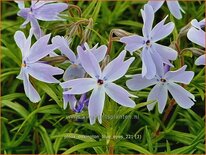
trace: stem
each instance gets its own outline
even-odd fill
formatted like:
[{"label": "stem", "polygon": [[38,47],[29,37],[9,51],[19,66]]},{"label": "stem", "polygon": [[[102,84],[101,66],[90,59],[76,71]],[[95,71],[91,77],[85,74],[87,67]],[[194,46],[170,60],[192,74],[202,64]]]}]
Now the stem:
[{"label": "stem", "polygon": [[[166,110],[165,115],[164,113],[163,120],[161,121],[165,122],[171,112],[174,105],[175,105],[175,101],[173,98],[171,101],[170,99],[169,105]],[[184,58],[181,54],[181,50],[179,46],[179,43],[177,42],[176,41],[175,46],[176,47],[179,57],[180,55],[180,66],[181,68],[184,64]]]},{"label": "stem", "polygon": [[181,54],[181,50],[178,43],[176,41],[175,46],[176,47],[179,57],[180,55],[180,66],[181,68],[184,64],[184,58]]},{"label": "stem", "polygon": [[176,103],[174,99],[170,100],[170,102],[168,108],[167,108],[162,120],[164,123],[166,121],[172,109],[175,104]]},{"label": "stem", "polygon": [[109,154],[112,155],[114,154],[114,148],[113,144],[110,144],[109,147]]},{"label": "stem", "polygon": [[71,9],[73,9],[77,10],[78,13],[81,18],[81,16],[82,12],[80,7],[72,4],[71,5],[70,3],[69,8],[68,10],[72,17],[74,17],[74,15],[71,11]]},{"label": "stem", "polygon": [[40,145],[39,147],[40,142],[40,138],[37,130],[34,131],[34,135],[35,149],[35,153],[38,153],[40,149]]}]

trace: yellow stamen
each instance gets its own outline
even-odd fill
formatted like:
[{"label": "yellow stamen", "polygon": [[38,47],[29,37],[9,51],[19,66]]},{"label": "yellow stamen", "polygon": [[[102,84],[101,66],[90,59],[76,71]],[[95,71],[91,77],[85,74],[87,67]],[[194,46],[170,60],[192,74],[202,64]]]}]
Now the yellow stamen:
[{"label": "yellow stamen", "polygon": [[26,67],[26,64],[21,64],[21,67]]}]

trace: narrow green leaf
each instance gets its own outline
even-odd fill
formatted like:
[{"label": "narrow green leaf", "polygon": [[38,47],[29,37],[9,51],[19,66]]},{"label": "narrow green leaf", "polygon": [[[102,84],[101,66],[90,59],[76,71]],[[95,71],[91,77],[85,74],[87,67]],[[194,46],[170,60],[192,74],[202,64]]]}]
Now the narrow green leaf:
[{"label": "narrow green leaf", "polygon": [[69,149],[62,154],[68,154],[72,153],[76,151],[78,151],[82,149],[88,148],[92,148],[93,146],[93,148],[98,146],[102,146],[105,144],[102,142],[84,142],[86,143],[82,143],[74,146]]},{"label": "narrow green leaf", "polygon": [[8,100],[2,100],[2,107],[6,106],[14,110],[21,116],[26,119],[29,114],[29,113],[23,106],[18,103],[14,103]]},{"label": "narrow green leaf", "polygon": [[153,154],[144,148],[135,144],[128,142],[119,142],[119,144],[118,142],[116,146],[121,147],[125,147],[132,150],[138,151],[139,153],[148,154]]},{"label": "narrow green leaf", "polygon": [[46,130],[41,124],[38,128],[40,134],[43,140],[44,144],[45,148],[46,146],[47,154],[54,154],[53,147],[52,148],[52,143]]},{"label": "narrow green leaf", "polygon": [[152,152],[153,152],[153,148],[152,143],[150,132],[148,130],[147,126],[145,126],[145,133],[148,146],[149,151]]},{"label": "narrow green leaf", "polygon": [[40,88],[50,96],[60,107],[62,107],[62,103],[59,99],[54,90],[57,88],[53,87],[52,88],[47,84],[39,81],[35,81],[35,84],[37,84],[39,88]]}]

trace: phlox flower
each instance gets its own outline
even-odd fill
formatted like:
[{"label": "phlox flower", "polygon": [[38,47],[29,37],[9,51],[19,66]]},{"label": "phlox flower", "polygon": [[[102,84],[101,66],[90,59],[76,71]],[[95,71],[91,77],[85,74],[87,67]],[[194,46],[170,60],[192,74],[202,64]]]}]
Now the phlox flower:
[{"label": "phlox flower", "polygon": [[[195,19],[194,18],[191,22],[192,26],[189,30],[187,34],[188,39],[196,44],[197,44],[203,47],[204,49],[205,47],[205,31],[204,31],[201,29],[205,27],[205,19],[204,19],[199,22]],[[198,65],[205,65],[206,63],[206,54],[203,55],[196,59],[195,64]]]},{"label": "phlox flower", "polygon": [[38,20],[46,21],[50,21],[63,20],[63,19],[59,17],[60,12],[61,12],[68,8],[68,5],[65,3],[51,3],[56,1],[46,0],[48,1],[36,0],[31,0],[31,6],[28,8],[26,8],[23,0],[15,0],[16,3],[18,3],[19,10],[17,14],[18,14],[18,16],[22,17],[26,20],[25,21],[21,26],[23,29],[30,21],[31,25],[31,26],[34,32],[34,34],[37,39],[41,37],[43,34],[43,33],[39,25]]},{"label": "phlox flower", "polygon": [[23,32],[19,31],[16,32],[14,36],[15,41],[17,45],[21,50],[22,56],[22,62],[20,74],[16,77],[19,79],[23,80],[23,83],[26,96],[33,102],[38,102],[40,101],[40,97],[38,93],[30,82],[29,78],[30,76],[38,80],[48,83],[59,83],[59,81],[52,76],[56,75],[63,74],[63,70],[56,67],[54,67],[45,63],[40,60],[41,59],[57,48],[57,47],[51,44],[48,44],[49,38],[50,38],[50,34],[46,35],[42,37],[31,46],[31,38],[33,34],[31,29],[30,33],[28,38],[26,38]]},{"label": "phlox flower", "polygon": [[168,7],[171,13],[175,18],[180,19],[182,18],[181,10],[184,14],[185,13],[184,11],[179,4],[178,0],[149,0],[148,4],[152,6],[155,12],[160,9],[164,2],[166,1]]},{"label": "phlox flower", "polygon": [[127,71],[131,63],[133,62],[134,58],[131,58],[125,61],[124,60],[126,53],[126,51],[121,52],[119,56],[109,63],[102,71],[96,58],[92,52],[85,52],[80,50],[79,52],[78,50],[78,55],[81,63],[86,72],[92,77],[90,78],[82,78],[70,80],[66,82],[61,83],[62,88],[66,88],[69,89],[63,93],[66,94],[83,94],[91,90],[93,90],[90,97],[88,107],[90,122],[90,124],[94,124],[97,117],[100,124],[101,122],[102,124],[102,114],[104,105],[105,97],[105,93],[113,100],[121,105],[128,107],[132,107],[136,106],[134,101],[129,98],[131,97],[135,97],[129,93],[123,88],[122,87],[115,84],[114,81],[122,77]]},{"label": "phlox flower", "polygon": [[[70,49],[68,40],[65,38],[61,36],[56,36],[52,39],[52,43],[57,46],[58,46],[58,48],[61,52],[64,55],[70,60],[68,61],[72,64],[65,70],[65,72],[63,76],[63,80],[66,81],[73,79],[79,78],[83,78],[84,77],[86,72],[82,66],[78,55],[76,56],[74,52]],[[75,96],[70,94],[63,94],[63,108],[66,109],[69,102],[70,107],[73,111],[80,112],[80,109],[82,109],[84,105],[84,103],[86,103],[87,98],[85,98],[85,94],[82,95],[82,97],[79,102],[77,100]],[[77,47],[77,51],[84,52],[91,52],[96,58],[98,62],[101,62],[104,58],[106,54],[107,48],[105,45],[98,47],[98,44],[97,44],[92,48],[90,49],[89,45],[86,43],[84,43],[85,50],[83,47],[79,46]],[[76,108],[77,105],[77,110]]]},{"label": "phlox flower", "polygon": [[126,44],[125,49],[129,51],[131,54],[135,51],[141,48],[142,48],[141,56],[142,62],[142,76],[147,78],[149,79],[153,78],[156,74],[156,65],[157,67],[159,63],[164,63],[169,65],[172,66],[172,65],[169,60],[175,60],[177,57],[177,52],[173,49],[169,47],[163,46],[159,44],[155,43],[158,41],[164,38],[170,34],[174,28],[174,23],[170,22],[164,25],[165,21],[167,17],[166,17],[160,22],[152,29],[152,27],[154,19],[154,12],[151,6],[147,4],[144,6],[144,10],[141,10],[142,15],[144,24],[142,29],[143,37],[135,34],[130,36],[122,37],[120,40],[121,42]]},{"label": "phlox flower", "polygon": [[132,75],[132,79],[128,80],[126,83],[127,87],[132,90],[137,90],[135,91],[141,90],[150,86],[155,85],[150,92],[148,96],[147,101],[154,100],[157,102],[147,105],[147,107],[149,111],[153,109],[156,103],[158,102],[158,109],[159,113],[162,113],[166,105],[168,97],[168,90],[178,105],[183,108],[187,109],[194,105],[195,98],[194,95],[189,92],[179,85],[177,83],[189,84],[194,76],[194,72],[190,71],[185,71],[187,66],[186,65],[181,68],[175,71],[169,71],[165,73],[163,67],[161,69],[159,68],[157,73],[159,73],[152,79],[147,79],[140,74]]}]

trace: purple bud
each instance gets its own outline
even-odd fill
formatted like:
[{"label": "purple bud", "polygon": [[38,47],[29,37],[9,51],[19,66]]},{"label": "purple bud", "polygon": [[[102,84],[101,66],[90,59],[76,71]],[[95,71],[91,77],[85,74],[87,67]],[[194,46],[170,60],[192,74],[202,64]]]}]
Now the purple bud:
[{"label": "purple bud", "polygon": [[83,109],[85,104],[88,105],[88,101],[89,101],[86,95],[86,93],[82,95],[81,96],[78,102],[76,108],[75,106],[74,112],[80,113]]}]

